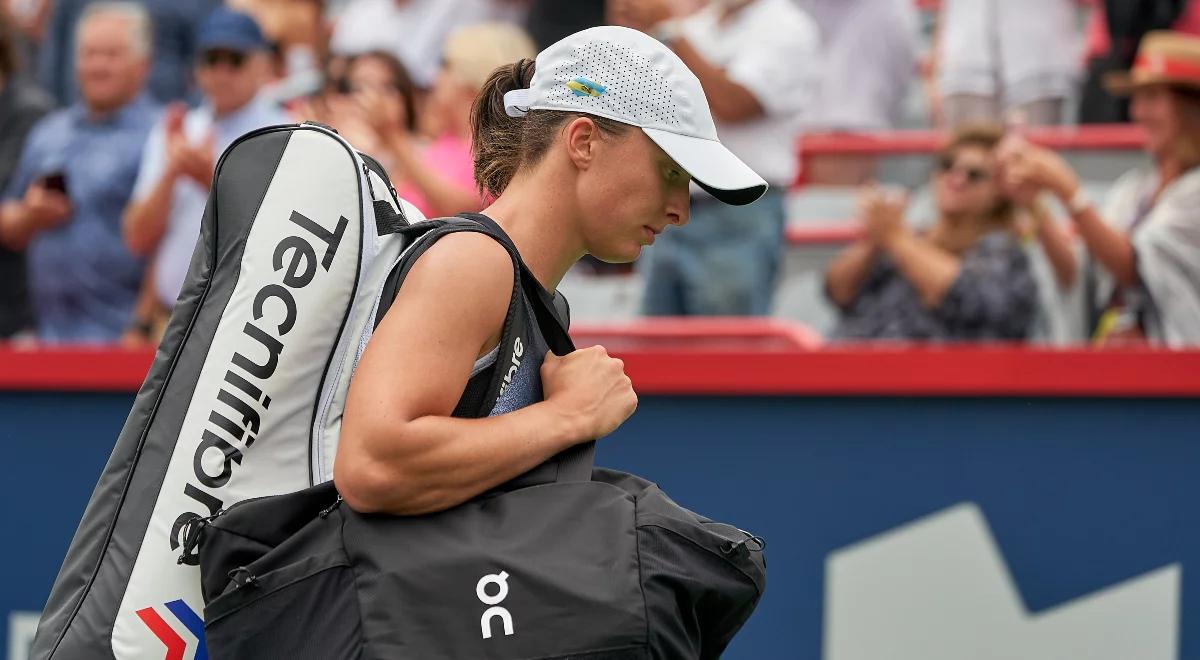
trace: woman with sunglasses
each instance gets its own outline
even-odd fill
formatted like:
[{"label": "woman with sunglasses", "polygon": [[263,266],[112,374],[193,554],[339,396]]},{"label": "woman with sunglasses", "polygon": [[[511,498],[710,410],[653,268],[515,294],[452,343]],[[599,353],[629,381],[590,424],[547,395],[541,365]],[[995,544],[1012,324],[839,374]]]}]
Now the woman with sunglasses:
[{"label": "woman with sunglasses", "polygon": [[188,111],[180,102],[169,107],[145,144],[133,195],[123,214],[123,237],[130,252],[152,258],[132,323],[121,340],[131,346],[148,340],[157,341],[184,282],[196,242],[217,158],[236,138],[260,127],[288,123],[288,115],[261,92],[269,74],[268,41],[251,15],[220,7],[207,17],[196,35],[198,54],[194,73],[203,104]]},{"label": "woman with sunglasses", "polygon": [[391,52],[376,50],[358,54],[352,57],[330,60],[327,64],[327,83],[325,88],[307,104],[301,105],[295,114],[299,120],[315,119],[336,128],[340,134],[362,151],[371,154],[387,167],[392,164],[387,145],[392,134],[414,139],[420,125],[418,90],[402,63]]},{"label": "woman with sunglasses", "polygon": [[995,150],[1004,135],[999,125],[966,126],[956,131],[942,151],[931,183],[938,217],[926,233],[912,230],[903,217],[907,199],[871,186],[861,196],[859,214],[867,235],[832,261],[826,273],[826,292],[843,313],[833,336],[849,340],[1022,340],[1028,337],[1036,311],[1038,289],[1029,262],[1015,231],[1015,207],[998,180]]},{"label": "woman with sunglasses", "polygon": [[[556,357],[536,330],[520,352],[519,364],[497,364],[498,347],[513,289],[514,267],[507,250],[490,237],[456,232],[436,242],[412,267],[361,358],[348,395],[333,477],[347,504],[360,511],[418,514],[449,508],[519,476],[562,451],[612,432],[632,414],[638,401],[621,363],[596,346]],[[511,238],[545,298],[584,254],[613,263],[631,262],[665,230],[679,231],[689,218],[689,186],[692,179],[726,204],[749,204],[765,194],[767,183],[720,143],[703,87],[681,59],[663,44],[636,30],[612,26],[586,29],[547,47],[534,61],[524,60],[496,69],[484,83],[471,112],[475,178],[483,192],[496,198],[484,212]],[[477,401],[497,368],[506,370],[506,385],[492,411],[483,419],[463,419],[459,403]]]},{"label": "woman with sunglasses", "polygon": [[1008,185],[1015,188],[1031,188],[1050,191],[1065,207],[1090,256],[1085,281],[1090,309],[1090,332],[1097,343],[1153,343],[1176,347],[1200,344],[1200,37],[1171,32],[1152,32],[1142,40],[1132,71],[1109,79],[1110,90],[1119,94],[1132,94],[1131,115],[1145,133],[1145,147],[1153,161],[1152,166],[1139,168],[1118,179],[1101,211],[1086,196],[1076,172],[1056,153],[1021,142],[1006,144],[1001,151]]}]

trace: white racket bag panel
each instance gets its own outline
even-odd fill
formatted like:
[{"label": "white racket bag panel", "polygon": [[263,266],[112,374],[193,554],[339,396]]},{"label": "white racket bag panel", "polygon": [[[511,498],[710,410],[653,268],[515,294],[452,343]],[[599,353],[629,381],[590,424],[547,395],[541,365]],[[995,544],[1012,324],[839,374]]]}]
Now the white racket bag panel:
[{"label": "white racket bag panel", "polygon": [[198,559],[182,549],[187,523],[248,498],[292,492],[329,479],[349,380],[374,325],[379,290],[407,241],[396,231],[423,216],[412,205],[398,200],[378,163],[361,156],[335,132],[315,124],[270,127],[249,133],[233,143],[219,159],[191,268],[152,366],[85,511],[44,610],[30,657],[42,660],[180,658],[206,660]]}]

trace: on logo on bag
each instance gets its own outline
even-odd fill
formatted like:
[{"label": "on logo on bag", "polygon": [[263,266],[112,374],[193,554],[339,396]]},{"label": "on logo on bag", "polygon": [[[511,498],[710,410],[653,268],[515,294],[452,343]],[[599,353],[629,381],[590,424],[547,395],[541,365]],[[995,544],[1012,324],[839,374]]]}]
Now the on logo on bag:
[{"label": "on logo on bag", "polygon": [[[514,634],[514,625],[511,613],[505,608],[500,606],[508,594],[507,580],[509,576],[506,572],[502,571],[498,574],[492,574],[486,575],[479,580],[476,587],[476,595],[483,604],[491,606],[483,614],[480,620],[482,639],[490,639],[492,635],[492,621],[497,617],[501,619],[505,636],[510,636]],[[491,584],[497,585],[497,591],[495,595],[489,595],[486,588]]]}]

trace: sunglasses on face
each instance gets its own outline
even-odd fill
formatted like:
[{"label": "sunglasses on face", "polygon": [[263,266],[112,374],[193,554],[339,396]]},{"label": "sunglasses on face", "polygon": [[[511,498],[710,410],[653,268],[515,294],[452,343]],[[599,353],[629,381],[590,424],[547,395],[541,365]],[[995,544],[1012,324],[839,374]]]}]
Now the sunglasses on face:
[{"label": "sunglasses on face", "polygon": [[991,172],[979,166],[963,165],[959,165],[953,157],[949,156],[942,156],[938,162],[938,169],[940,173],[945,174],[953,171],[961,173],[968,184],[976,184],[988,181],[992,178]]},{"label": "sunglasses on face", "polygon": [[243,52],[228,50],[221,50],[210,50],[201,54],[200,59],[201,64],[208,67],[214,67],[223,64],[225,64],[234,69],[240,69],[246,62],[247,55]]}]

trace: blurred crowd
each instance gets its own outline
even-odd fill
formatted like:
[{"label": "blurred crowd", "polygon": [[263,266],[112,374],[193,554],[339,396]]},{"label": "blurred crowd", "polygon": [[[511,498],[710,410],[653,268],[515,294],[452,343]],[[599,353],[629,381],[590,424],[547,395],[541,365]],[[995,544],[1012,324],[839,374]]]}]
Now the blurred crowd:
[{"label": "blurred crowd", "polygon": [[[664,234],[637,264],[644,315],[763,315],[771,312],[782,265],[789,190],[799,175],[795,141],[805,131],[876,131],[925,124],[946,130],[930,176],[933,218],[907,218],[907,193],[882,184],[863,186],[856,215],[864,236],[827,264],[825,293],[840,315],[830,334],[834,340],[1027,341],[1054,316],[1076,342],[1200,344],[1200,108],[1200,1],[1187,0],[599,0],[0,0],[0,338],[58,343],[146,343],[159,336],[187,274],[216,159],[238,136],[261,126],[310,120],[328,124],[384,165],[401,195],[431,217],[482,209],[488,202],[473,179],[469,110],[480,87],[496,67],[528,57],[567,34],[598,24],[619,24],[644,31],[667,44],[698,75],[724,142],[772,185],[766,197],[746,207],[721,206],[695,187],[689,228]],[[1147,164],[1114,182],[1106,200],[1092,200],[1067,160],[1022,138],[1023,128],[1042,124],[1134,121],[1146,131]],[[913,97],[923,109],[914,123]]]}]

